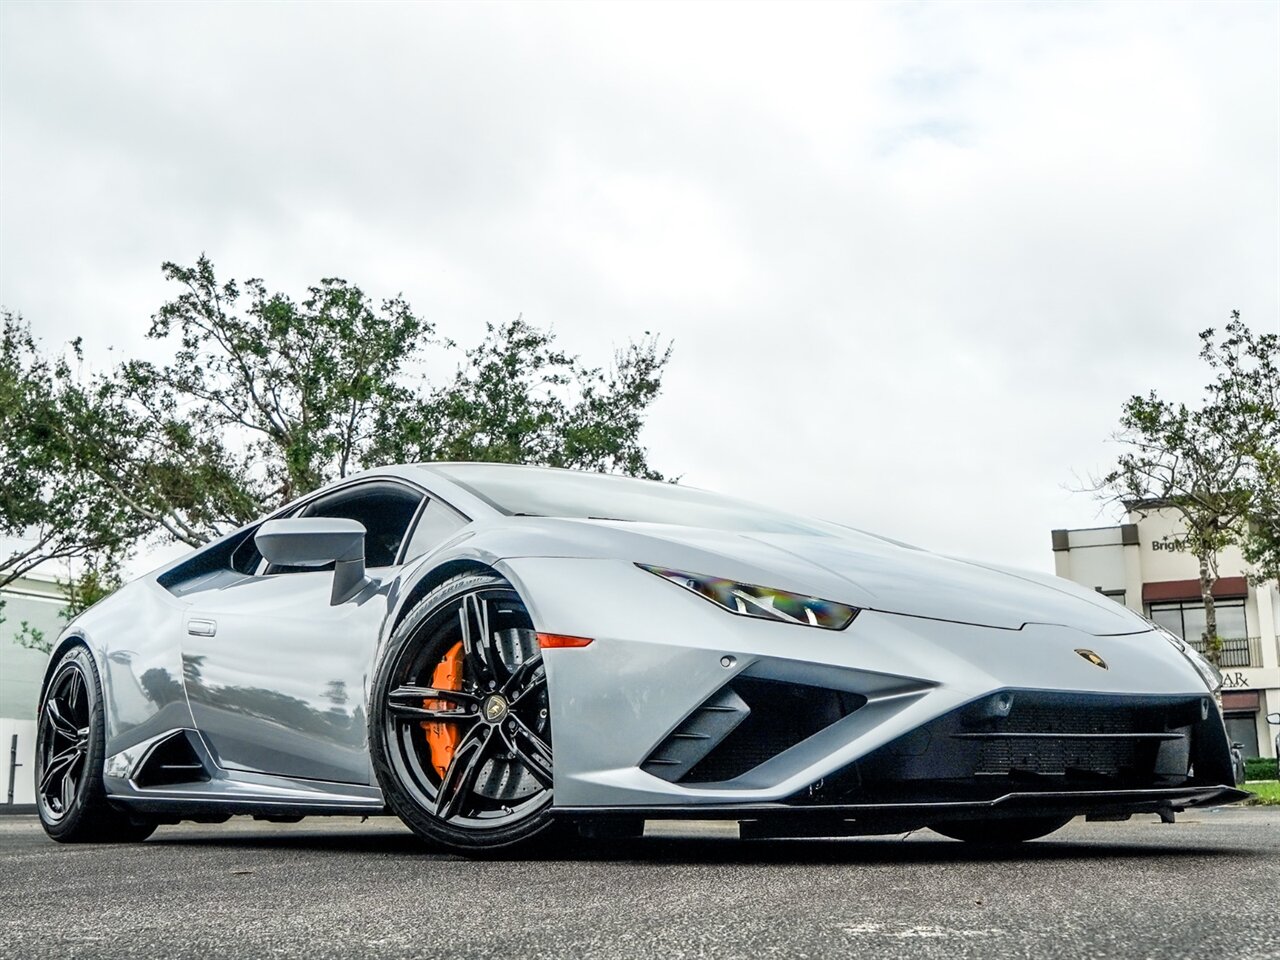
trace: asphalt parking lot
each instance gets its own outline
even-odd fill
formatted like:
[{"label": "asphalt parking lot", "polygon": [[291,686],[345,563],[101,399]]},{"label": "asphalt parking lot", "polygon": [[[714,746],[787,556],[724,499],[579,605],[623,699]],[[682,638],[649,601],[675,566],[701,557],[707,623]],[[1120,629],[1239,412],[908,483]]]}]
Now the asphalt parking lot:
[{"label": "asphalt parking lot", "polygon": [[0,817],[0,957],[193,957],[517,957],[969,957],[1280,958],[1280,808],[1233,808],[1187,813],[1171,826],[1144,816],[1125,823],[1073,823],[1056,835],[1009,854],[984,853],[924,831],[902,838],[825,841],[739,841],[733,825],[663,824],[641,840],[572,849],[552,858],[475,862],[428,850],[393,819],[313,819],[291,826],[239,819],[223,825],[163,827],[140,847],[60,846],[46,839],[34,817]]}]

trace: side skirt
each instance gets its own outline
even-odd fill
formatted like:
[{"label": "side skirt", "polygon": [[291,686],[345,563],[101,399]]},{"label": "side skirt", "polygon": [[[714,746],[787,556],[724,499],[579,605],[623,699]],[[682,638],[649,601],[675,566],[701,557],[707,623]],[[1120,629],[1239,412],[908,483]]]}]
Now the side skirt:
[{"label": "side skirt", "polygon": [[[387,811],[380,789],[376,785],[343,783],[282,777],[219,768],[196,730],[171,730],[111,756],[104,765],[104,785],[110,801],[133,812],[168,819],[218,820],[233,815],[252,815],[268,818],[292,818],[317,815],[378,815]],[[190,763],[162,765],[165,783],[154,783],[161,752],[170,748],[178,740],[190,754]],[[185,775],[177,767],[190,767]]]}]

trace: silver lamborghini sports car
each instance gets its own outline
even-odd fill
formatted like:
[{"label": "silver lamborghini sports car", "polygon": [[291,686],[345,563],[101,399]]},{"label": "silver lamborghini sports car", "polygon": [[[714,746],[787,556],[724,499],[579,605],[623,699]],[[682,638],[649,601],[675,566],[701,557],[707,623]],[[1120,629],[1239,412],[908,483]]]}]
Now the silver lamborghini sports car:
[{"label": "silver lamborghini sports car", "polygon": [[942,557],[865,533],[678,485],[561,470],[475,462],[391,466],[339,481],[132,583],[72,621],[56,643],[42,691],[36,765],[38,808],[48,834],[61,841],[141,840],[159,823],[249,815],[286,822],[308,815],[397,813],[419,835],[461,851],[481,851],[529,841],[572,825],[588,836],[627,836],[652,818],[737,819],[744,837],[843,836],[931,828],[954,839],[1009,843],[1046,835],[1077,815],[1106,820],[1238,800],[1213,668],[1179,640],[1107,598],[1062,580]]}]

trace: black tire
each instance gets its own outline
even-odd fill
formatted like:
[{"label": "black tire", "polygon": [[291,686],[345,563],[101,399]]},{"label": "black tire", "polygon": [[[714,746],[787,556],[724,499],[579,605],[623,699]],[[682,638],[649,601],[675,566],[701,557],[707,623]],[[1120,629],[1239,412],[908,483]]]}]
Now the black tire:
[{"label": "black tire", "polygon": [[109,803],[102,778],[105,748],[105,722],[101,684],[93,659],[87,648],[77,645],[68,650],[53,669],[40,706],[37,730],[35,770],[36,806],[47,835],[63,843],[117,843],[142,841],[155,830],[155,822],[138,819]]},{"label": "black tire", "polygon": [[947,837],[965,842],[993,846],[1018,844],[1043,837],[1054,832],[1067,824],[1073,818],[1067,817],[1029,817],[1001,819],[951,821],[931,825],[931,829]]},{"label": "black tire", "polygon": [[[435,844],[472,855],[530,845],[560,831],[551,812],[552,788],[551,735],[545,672],[528,612],[510,584],[498,576],[476,572],[459,575],[441,584],[414,606],[397,626],[372,686],[369,739],[374,770],[388,806],[416,833]],[[423,726],[443,722],[458,731],[447,767],[432,753]],[[434,672],[461,643],[461,691],[433,687]]]}]

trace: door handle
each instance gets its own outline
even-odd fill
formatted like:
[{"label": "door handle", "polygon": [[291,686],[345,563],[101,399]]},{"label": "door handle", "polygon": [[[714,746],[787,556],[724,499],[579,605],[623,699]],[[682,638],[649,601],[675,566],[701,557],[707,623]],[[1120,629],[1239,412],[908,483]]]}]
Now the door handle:
[{"label": "door handle", "polygon": [[215,636],[217,627],[216,622],[212,620],[200,619],[190,619],[187,624],[187,632],[192,636],[210,637]]}]

